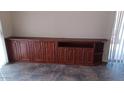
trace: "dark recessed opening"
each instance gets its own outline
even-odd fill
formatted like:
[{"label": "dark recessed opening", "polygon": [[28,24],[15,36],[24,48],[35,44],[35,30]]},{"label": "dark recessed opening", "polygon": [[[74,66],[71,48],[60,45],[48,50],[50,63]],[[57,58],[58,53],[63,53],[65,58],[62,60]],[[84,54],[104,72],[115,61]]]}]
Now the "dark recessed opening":
[{"label": "dark recessed opening", "polygon": [[93,48],[93,43],[89,43],[85,42],[87,43],[83,42],[58,42],[58,47],[74,47],[87,48]]}]

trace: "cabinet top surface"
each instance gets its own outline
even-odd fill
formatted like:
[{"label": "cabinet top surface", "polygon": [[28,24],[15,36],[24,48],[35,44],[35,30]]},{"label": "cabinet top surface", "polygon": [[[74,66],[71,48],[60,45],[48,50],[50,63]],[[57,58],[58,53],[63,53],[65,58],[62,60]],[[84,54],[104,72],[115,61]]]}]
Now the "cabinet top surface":
[{"label": "cabinet top surface", "polygon": [[68,41],[66,42],[71,41],[78,41],[82,42],[80,41],[94,42],[104,42],[108,40],[106,39],[101,39],[87,38],[57,38],[43,37],[8,37],[5,39],[14,40],[21,40],[19,39],[23,40],[28,39],[26,40],[31,39],[39,40],[50,41]]}]

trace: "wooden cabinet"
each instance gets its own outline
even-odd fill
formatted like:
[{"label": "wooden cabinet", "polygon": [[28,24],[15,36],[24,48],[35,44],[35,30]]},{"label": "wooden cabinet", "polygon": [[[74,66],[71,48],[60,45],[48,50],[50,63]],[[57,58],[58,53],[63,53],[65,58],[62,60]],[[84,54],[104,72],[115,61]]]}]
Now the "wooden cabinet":
[{"label": "wooden cabinet", "polygon": [[49,63],[67,64],[85,65],[94,65],[101,64],[102,60],[103,48],[104,44],[104,40],[97,40],[89,39],[91,40],[83,39],[69,39],[51,38],[39,38],[21,37],[13,37],[9,38],[6,38],[6,43],[8,54],[8,55],[10,62],[32,62]]}]

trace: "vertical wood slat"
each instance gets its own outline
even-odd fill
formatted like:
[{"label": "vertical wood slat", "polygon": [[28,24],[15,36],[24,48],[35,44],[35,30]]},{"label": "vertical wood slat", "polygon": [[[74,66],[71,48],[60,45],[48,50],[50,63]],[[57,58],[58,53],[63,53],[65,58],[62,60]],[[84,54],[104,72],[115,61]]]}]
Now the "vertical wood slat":
[{"label": "vertical wood slat", "polygon": [[14,53],[16,57],[16,60],[19,60],[19,56],[17,55],[19,55],[18,51],[17,42],[15,40],[13,46],[15,46],[15,52]]},{"label": "vertical wood slat", "polygon": [[15,42],[17,51],[18,60],[21,60],[21,56],[22,58],[21,54],[20,43],[21,42],[16,41],[18,42]]},{"label": "vertical wood slat", "polygon": [[34,55],[35,61],[41,61],[41,59],[39,55],[40,55],[40,44],[39,40],[35,40],[33,43],[33,46],[34,52],[31,52],[35,54]]},{"label": "vertical wood slat", "polygon": [[28,45],[28,41],[26,40],[22,40],[24,41],[20,41],[20,47],[22,56],[21,60],[24,61],[30,61],[29,50],[28,52],[29,48]]},{"label": "vertical wood slat", "polygon": [[40,54],[40,58],[42,62],[44,59],[44,53],[43,55],[44,51],[44,50],[42,46],[43,46],[43,42],[41,40],[40,43],[40,52],[39,50]]},{"label": "vertical wood slat", "polygon": [[18,48],[16,44],[16,41],[11,41],[13,42],[12,45],[12,50],[14,50],[13,53],[14,56],[13,57],[14,60],[17,61],[19,60],[18,55],[18,51],[17,50]]},{"label": "vertical wood slat", "polygon": [[28,40],[28,50],[30,61],[34,60],[33,59],[33,55],[34,57],[33,53],[34,55],[33,50],[32,46],[33,48],[32,43],[34,41]]}]

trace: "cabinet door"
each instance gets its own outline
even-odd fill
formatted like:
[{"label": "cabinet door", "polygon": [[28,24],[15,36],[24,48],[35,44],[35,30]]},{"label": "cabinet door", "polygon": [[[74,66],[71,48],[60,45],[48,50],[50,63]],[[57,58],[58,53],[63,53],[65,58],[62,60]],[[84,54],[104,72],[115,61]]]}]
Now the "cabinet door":
[{"label": "cabinet door", "polygon": [[54,61],[54,57],[56,56],[54,56],[55,50],[55,43],[51,41],[46,41],[34,40],[30,40],[32,41],[28,41],[29,49],[29,53],[31,61],[43,62]]},{"label": "cabinet door", "polygon": [[43,41],[45,42],[41,42],[41,47],[43,51],[42,55],[43,53],[43,61],[50,62],[54,62],[55,60],[55,50],[56,52],[55,47],[55,43],[51,41]]},{"label": "cabinet door", "polygon": [[27,42],[23,40],[10,40],[9,43],[9,48],[8,46],[9,53],[8,51],[10,61],[26,61],[30,59],[28,55],[27,48]]},{"label": "cabinet door", "polygon": [[29,45],[28,47],[28,41],[26,40],[18,40],[19,43],[18,48],[19,52],[17,53],[19,53],[21,57],[20,61],[30,61],[30,59],[28,49]]},{"label": "cabinet door", "polygon": [[81,48],[71,48],[63,47],[59,47],[58,50],[58,55],[57,59],[58,57],[58,62],[61,64],[83,64],[84,57],[83,56],[83,49]]},{"label": "cabinet door", "polygon": [[94,63],[93,64],[94,60],[93,62],[94,56],[94,49],[92,48],[83,48],[84,52],[84,64],[87,65],[93,65]]},{"label": "cabinet door", "polygon": [[40,50],[40,41],[38,40],[28,40],[28,54],[29,52],[30,61],[34,62],[35,61],[42,61],[42,58],[40,57],[40,53],[42,53]]},{"label": "cabinet door", "polygon": [[14,40],[12,42],[11,40],[9,44],[10,46],[9,48],[8,46],[8,51],[9,49],[11,53],[9,53],[10,59],[10,61],[19,61],[21,58],[20,47],[20,43],[18,41]]}]

